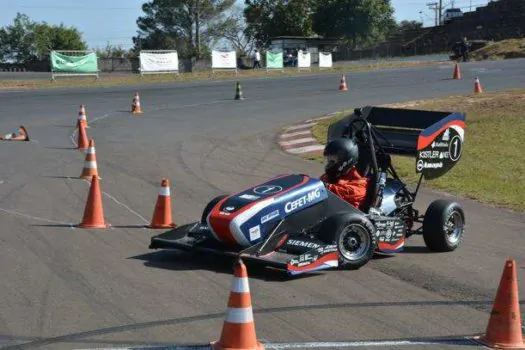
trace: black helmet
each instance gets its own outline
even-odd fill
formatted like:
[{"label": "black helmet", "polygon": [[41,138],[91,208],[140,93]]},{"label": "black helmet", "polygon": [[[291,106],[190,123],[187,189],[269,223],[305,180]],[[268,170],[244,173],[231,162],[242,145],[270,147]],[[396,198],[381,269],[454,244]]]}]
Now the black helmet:
[{"label": "black helmet", "polygon": [[357,144],[351,139],[345,138],[339,138],[331,141],[326,145],[323,154],[326,159],[325,172],[330,178],[338,178],[346,173],[358,162],[359,152]]}]

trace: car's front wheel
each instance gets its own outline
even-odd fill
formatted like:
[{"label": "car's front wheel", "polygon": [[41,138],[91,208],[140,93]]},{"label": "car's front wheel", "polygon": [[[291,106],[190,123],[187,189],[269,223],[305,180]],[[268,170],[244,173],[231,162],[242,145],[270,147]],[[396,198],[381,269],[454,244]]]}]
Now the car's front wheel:
[{"label": "car's front wheel", "polygon": [[319,238],[327,243],[336,245],[339,253],[339,263],[340,267],[348,269],[358,269],[366,264],[372,258],[377,247],[377,241],[373,224],[367,218],[362,215],[356,214],[345,214],[334,216],[326,219],[321,225],[319,231]]}]

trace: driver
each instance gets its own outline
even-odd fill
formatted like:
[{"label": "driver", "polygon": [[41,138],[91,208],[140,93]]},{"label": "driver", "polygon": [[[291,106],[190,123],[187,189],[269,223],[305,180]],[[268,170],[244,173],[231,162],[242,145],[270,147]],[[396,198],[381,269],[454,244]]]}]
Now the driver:
[{"label": "driver", "polygon": [[353,140],[345,138],[341,138],[330,141],[325,147],[323,156],[324,155],[326,161],[325,172],[320,178],[328,189],[339,197],[348,202],[354,207],[359,208],[363,203],[365,199],[369,179],[359,173],[356,167],[359,156],[358,146]]}]

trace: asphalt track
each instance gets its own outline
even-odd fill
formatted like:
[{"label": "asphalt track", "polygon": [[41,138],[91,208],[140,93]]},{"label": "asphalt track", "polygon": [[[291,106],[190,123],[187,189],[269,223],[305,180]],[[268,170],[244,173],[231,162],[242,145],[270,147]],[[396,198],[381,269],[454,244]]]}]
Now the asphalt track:
[{"label": "asphalt track", "polygon": [[[27,125],[33,142],[0,144],[0,281],[0,346],[6,349],[60,349],[206,343],[219,337],[231,282],[231,261],[220,262],[210,257],[199,262],[187,254],[148,250],[149,237],[163,231],[140,228],[150,221],[162,177],[171,179],[174,220],[180,224],[197,219],[207,200],[219,194],[238,190],[285,171],[320,175],[323,166],[283,153],[275,143],[276,133],[281,127],[344,108],[472,92],[476,73],[486,91],[525,86],[525,60],[462,64],[463,81],[451,80],[452,66],[347,74],[348,93],[338,93],[339,74],[275,79],[248,79],[243,81],[244,101],[233,101],[235,86],[231,81],[142,87],[140,93],[144,114],[136,117],[128,112],[134,87],[0,93],[0,133],[5,134],[21,124]],[[322,342],[345,341],[372,348],[422,346],[405,340],[429,342],[424,348],[451,348],[474,345],[462,337],[484,332],[505,260],[510,256],[518,261],[520,281],[525,281],[524,214],[499,209],[460,198],[466,210],[468,229],[463,246],[453,254],[428,254],[421,238],[412,239],[405,254],[391,258],[377,258],[359,271],[329,271],[290,280],[265,269],[250,268],[250,284],[258,337],[271,342]],[[85,155],[73,149],[72,135],[79,103],[86,104],[89,136],[95,139],[106,220],[114,226],[107,230],[86,230],[70,227],[81,221],[89,185],[79,178]],[[423,209],[432,200],[446,195],[423,189],[417,204]],[[520,288],[520,300],[525,300],[525,287]]]}]

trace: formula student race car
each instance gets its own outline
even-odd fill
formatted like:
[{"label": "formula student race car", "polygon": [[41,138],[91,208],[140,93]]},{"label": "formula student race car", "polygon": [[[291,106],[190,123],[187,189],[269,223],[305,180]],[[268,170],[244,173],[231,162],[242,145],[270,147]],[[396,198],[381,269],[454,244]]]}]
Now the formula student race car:
[{"label": "formula student race car", "polygon": [[[205,252],[240,258],[246,261],[259,263],[295,274],[336,267],[357,269],[364,265],[377,253],[391,254],[401,252],[406,239],[415,234],[422,234],[426,245],[431,251],[446,252],[455,250],[462,240],[465,220],[464,211],[457,202],[441,199],[432,202],[423,215],[413,206],[423,177],[431,179],[443,176],[461,159],[466,118],[464,114],[374,107],[366,106],[330,125],[327,141],[340,137],[352,138],[358,143],[360,156],[357,166],[361,173],[371,178],[365,202],[360,208],[355,208],[326,189],[322,180],[303,174],[290,174],[280,175],[235,194],[219,196],[210,201],[203,210],[200,221],[182,226],[152,237],[149,249],[178,249],[197,252]],[[399,178],[391,162],[391,154],[404,155],[416,158],[415,170],[420,176],[415,190],[411,192]]]}]

